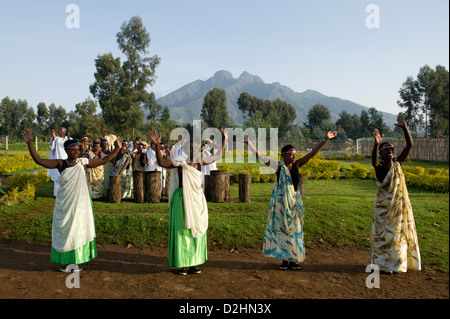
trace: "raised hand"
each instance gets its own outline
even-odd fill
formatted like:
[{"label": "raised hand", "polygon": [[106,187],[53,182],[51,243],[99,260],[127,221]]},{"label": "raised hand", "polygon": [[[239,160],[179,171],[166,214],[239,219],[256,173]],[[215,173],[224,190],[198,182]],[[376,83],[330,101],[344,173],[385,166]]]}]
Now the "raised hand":
[{"label": "raised hand", "polygon": [[373,135],[376,143],[379,144],[382,142],[382,138],[384,137],[384,134],[382,135],[381,136],[377,128],[376,127],[373,131]]},{"label": "raised hand", "polygon": [[406,125],[406,123],[404,119],[399,117],[397,119],[397,123],[393,124],[399,127],[405,127]]},{"label": "raised hand", "polygon": [[55,140],[56,136],[56,132],[52,129],[52,132],[51,132],[53,140]]},{"label": "raised hand", "polygon": [[155,143],[155,145],[159,145],[161,140],[162,135],[161,134],[158,138],[158,135],[156,131],[152,131],[150,134],[150,137],[153,143]]},{"label": "raised hand", "polygon": [[329,131],[326,135],[325,140],[328,140],[333,138],[337,136],[337,132],[335,131]]},{"label": "raised hand", "polygon": [[32,140],[32,132],[28,129],[23,132],[23,137],[26,143],[30,143]]}]

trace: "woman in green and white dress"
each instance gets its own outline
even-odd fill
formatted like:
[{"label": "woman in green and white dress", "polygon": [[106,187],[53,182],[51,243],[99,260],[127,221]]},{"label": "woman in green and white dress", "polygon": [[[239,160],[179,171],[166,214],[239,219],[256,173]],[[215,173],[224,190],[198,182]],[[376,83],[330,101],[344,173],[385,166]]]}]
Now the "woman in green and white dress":
[{"label": "woman in green and white dress", "polygon": [[68,156],[67,160],[51,159],[42,159],[38,154],[32,144],[32,134],[30,130],[24,131],[24,139],[28,146],[31,156],[36,163],[48,169],[58,169],[60,175],[58,179],[60,186],[56,195],[52,226],[52,247],[50,261],[67,266],[60,268],[61,271],[70,271],[74,268],[69,265],[80,265],[97,256],[95,230],[92,206],[92,202],[86,180],[85,167],[91,168],[106,164],[117,155],[121,147],[121,143],[118,138],[115,144],[115,150],[105,157],[100,159],[95,159],[79,158],[80,154],[80,149],[77,140],[70,139],[64,143],[64,148]]},{"label": "woman in green and white dress", "polygon": [[183,155],[164,160],[160,151],[160,143],[161,137],[155,132],[150,133],[150,137],[156,146],[156,153],[157,161],[159,166],[167,169],[171,169],[170,175],[169,204],[169,236],[168,255],[169,266],[179,268],[178,274],[182,275],[191,274],[199,274],[202,272],[196,267],[206,262],[207,258],[207,238],[206,233],[208,226],[208,208],[203,189],[201,167],[205,164],[209,164],[221,158],[224,151],[227,138],[227,134],[224,129],[221,129],[223,136],[221,152],[214,156],[208,157],[207,160],[203,158],[197,159],[198,150],[194,142],[186,143]]}]

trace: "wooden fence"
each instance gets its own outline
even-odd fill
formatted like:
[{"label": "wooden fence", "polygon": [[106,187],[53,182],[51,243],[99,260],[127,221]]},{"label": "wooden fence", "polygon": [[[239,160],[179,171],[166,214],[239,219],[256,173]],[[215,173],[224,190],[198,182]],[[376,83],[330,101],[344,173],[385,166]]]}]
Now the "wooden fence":
[{"label": "wooden fence", "polygon": [[[408,158],[419,160],[441,161],[448,162],[449,160],[449,139],[424,139],[413,139],[413,147]],[[374,143],[374,138],[357,139],[357,153],[371,157]],[[405,145],[405,139],[383,138],[383,142],[389,142],[393,144],[396,150],[396,155],[398,156]]]}]

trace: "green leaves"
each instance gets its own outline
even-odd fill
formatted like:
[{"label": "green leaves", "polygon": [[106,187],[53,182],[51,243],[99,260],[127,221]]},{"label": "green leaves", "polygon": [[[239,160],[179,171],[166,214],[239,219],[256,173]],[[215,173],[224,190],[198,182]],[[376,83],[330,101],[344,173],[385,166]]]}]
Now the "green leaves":
[{"label": "green leaves", "polygon": [[449,127],[448,123],[449,115],[449,73],[444,66],[437,65],[434,71],[430,66],[426,65],[420,68],[416,81],[412,76],[408,76],[406,80],[399,91],[400,99],[397,103],[401,108],[406,108],[405,118],[412,131],[416,131],[425,126],[426,137],[430,132],[433,137],[439,138],[443,135],[449,136]]},{"label": "green leaves", "polygon": [[127,59],[121,64],[120,58],[114,58],[110,52],[97,57],[95,61],[96,70],[95,77],[95,83],[90,86],[90,91],[99,101],[100,106],[102,110],[102,116],[107,126],[114,127],[114,131],[120,135],[130,131],[134,128],[139,127],[142,123],[144,114],[141,109],[141,105],[147,102],[149,97],[146,87],[153,84],[155,80],[155,68],[160,62],[160,58],[156,56],[151,57],[147,56],[150,43],[150,36],[144,26],[140,17],[136,16],[131,18],[128,22],[124,22],[121,27],[121,31],[116,34],[118,46]]},{"label": "green leaves", "polygon": [[226,93],[224,89],[215,88],[209,91],[208,91],[204,98],[204,100],[201,111],[201,117],[209,127],[213,127],[218,128],[225,127],[224,124],[229,120],[229,116],[228,111],[226,105],[227,98],[226,97]]},{"label": "green leaves", "polygon": [[275,127],[279,128],[280,137],[284,137],[291,128],[293,122],[297,116],[295,108],[286,102],[278,98],[272,101],[270,100],[263,100],[255,96],[251,96],[246,92],[242,92],[238,99],[237,103],[245,119],[245,126],[254,128],[263,127],[269,128],[271,127]]}]

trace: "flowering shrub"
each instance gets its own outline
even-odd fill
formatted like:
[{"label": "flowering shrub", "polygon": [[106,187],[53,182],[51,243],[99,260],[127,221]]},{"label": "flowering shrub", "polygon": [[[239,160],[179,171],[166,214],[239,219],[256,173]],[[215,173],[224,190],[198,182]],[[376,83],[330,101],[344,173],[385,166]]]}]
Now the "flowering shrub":
[{"label": "flowering shrub", "polygon": [[35,197],[36,186],[41,183],[48,181],[47,170],[40,170],[40,171],[32,173],[17,174],[12,176],[8,178],[6,182],[6,186],[5,190],[0,190],[0,205],[9,205],[23,202],[27,200]]},{"label": "flowering shrub", "polygon": [[[349,169],[344,169],[340,168],[339,163],[332,160],[323,160],[323,157],[320,153],[299,169],[299,174],[305,174],[310,179],[337,179],[341,178],[350,179],[375,179],[375,172],[373,167],[368,167],[356,162],[352,163]],[[422,167],[416,166],[404,165],[403,170],[405,174],[406,181],[408,186],[424,189],[437,192],[449,192],[449,171],[441,168],[430,168],[426,169]],[[233,170],[231,164],[217,164],[218,169],[227,171],[235,174],[234,179],[237,183],[239,173],[248,173],[252,174],[252,182],[274,182],[277,174],[259,174],[259,168],[251,164],[246,163],[241,165]]]},{"label": "flowering shrub", "polygon": [[413,187],[424,189],[436,192],[449,193],[449,170],[442,169],[438,168],[430,168],[426,169],[421,167],[416,167],[405,165],[403,168],[407,185]]},{"label": "flowering shrub", "polygon": [[352,162],[350,169],[346,170],[343,176],[343,178],[352,179],[369,179],[374,178],[375,174],[373,167],[369,168],[360,164],[361,163],[355,162],[353,164]]},{"label": "flowering shrub", "polygon": [[13,173],[26,171],[34,169],[41,167],[41,166],[35,163],[32,159],[30,155],[17,155],[13,157],[5,156],[0,157],[0,174],[9,174]]}]

